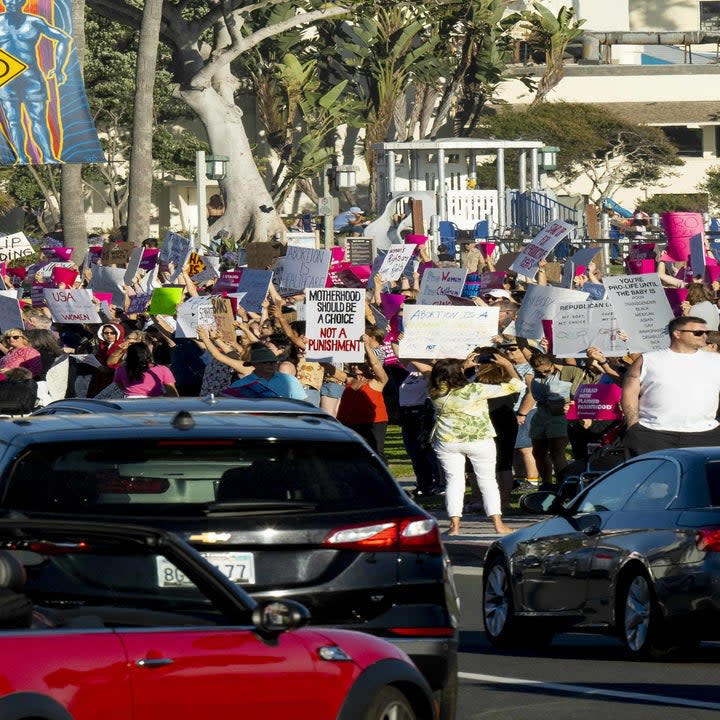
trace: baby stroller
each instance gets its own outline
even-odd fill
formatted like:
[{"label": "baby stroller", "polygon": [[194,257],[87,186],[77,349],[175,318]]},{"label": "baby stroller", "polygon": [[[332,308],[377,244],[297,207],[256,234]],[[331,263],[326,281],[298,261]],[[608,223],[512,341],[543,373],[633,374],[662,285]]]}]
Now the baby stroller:
[{"label": "baby stroller", "polygon": [[559,479],[558,494],[563,502],[575,497],[578,493],[603,474],[623,462],[625,458],[622,440],[625,430],[624,421],[617,420],[610,425],[598,441],[587,445],[587,457],[583,467],[578,463],[573,463],[568,466]]}]

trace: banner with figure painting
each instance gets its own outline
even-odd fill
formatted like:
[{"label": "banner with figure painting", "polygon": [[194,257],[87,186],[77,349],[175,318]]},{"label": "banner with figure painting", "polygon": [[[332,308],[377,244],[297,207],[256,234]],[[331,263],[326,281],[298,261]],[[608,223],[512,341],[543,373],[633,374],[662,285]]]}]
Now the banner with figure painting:
[{"label": "banner with figure painting", "polygon": [[105,158],[90,115],[79,61],[72,35],[71,8],[73,0],[4,0],[0,18],[0,165],[33,165],[63,163],[105,163]]}]

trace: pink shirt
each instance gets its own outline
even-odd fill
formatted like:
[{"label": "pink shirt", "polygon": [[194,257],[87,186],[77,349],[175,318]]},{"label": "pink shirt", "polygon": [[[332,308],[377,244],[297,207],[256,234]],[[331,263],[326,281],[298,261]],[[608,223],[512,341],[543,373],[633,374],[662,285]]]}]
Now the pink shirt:
[{"label": "pink shirt", "polygon": [[165,393],[165,384],[175,384],[175,377],[168,367],[161,365],[152,366],[149,370],[145,372],[141,381],[129,380],[127,369],[125,365],[121,365],[116,370],[114,376],[114,382],[124,389],[127,395],[131,397],[152,397],[163,396]]},{"label": "pink shirt", "polygon": [[39,353],[35,348],[28,346],[13,349],[0,359],[0,369],[4,370],[8,370],[19,367],[25,368],[31,371],[34,378],[40,377],[42,370],[42,361]]}]

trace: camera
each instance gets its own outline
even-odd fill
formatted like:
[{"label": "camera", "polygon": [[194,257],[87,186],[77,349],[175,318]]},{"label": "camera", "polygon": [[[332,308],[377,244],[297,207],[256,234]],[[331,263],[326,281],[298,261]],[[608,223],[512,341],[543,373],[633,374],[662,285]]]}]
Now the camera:
[{"label": "camera", "polygon": [[494,357],[490,355],[476,355],[475,360],[476,364],[479,364],[490,363],[494,362]]}]

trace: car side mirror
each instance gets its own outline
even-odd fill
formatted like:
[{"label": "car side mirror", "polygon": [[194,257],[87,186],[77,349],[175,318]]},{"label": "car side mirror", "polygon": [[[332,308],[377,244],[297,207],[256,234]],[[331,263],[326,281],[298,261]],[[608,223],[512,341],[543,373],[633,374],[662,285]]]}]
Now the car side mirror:
[{"label": "car side mirror", "polygon": [[560,502],[558,495],[552,491],[538,491],[525,494],[519,499],[519,507],[526,512],[533,514],[540,514],[544,515],[557,513]]},{"label": "car side mirror", "polygon": [[257,631],[263,638],[272,639],[289,630],[301,628],[310,621],[310,612],[304,605],[292,600],[266,600],[258,603],[252,614],[252,621]]}]

